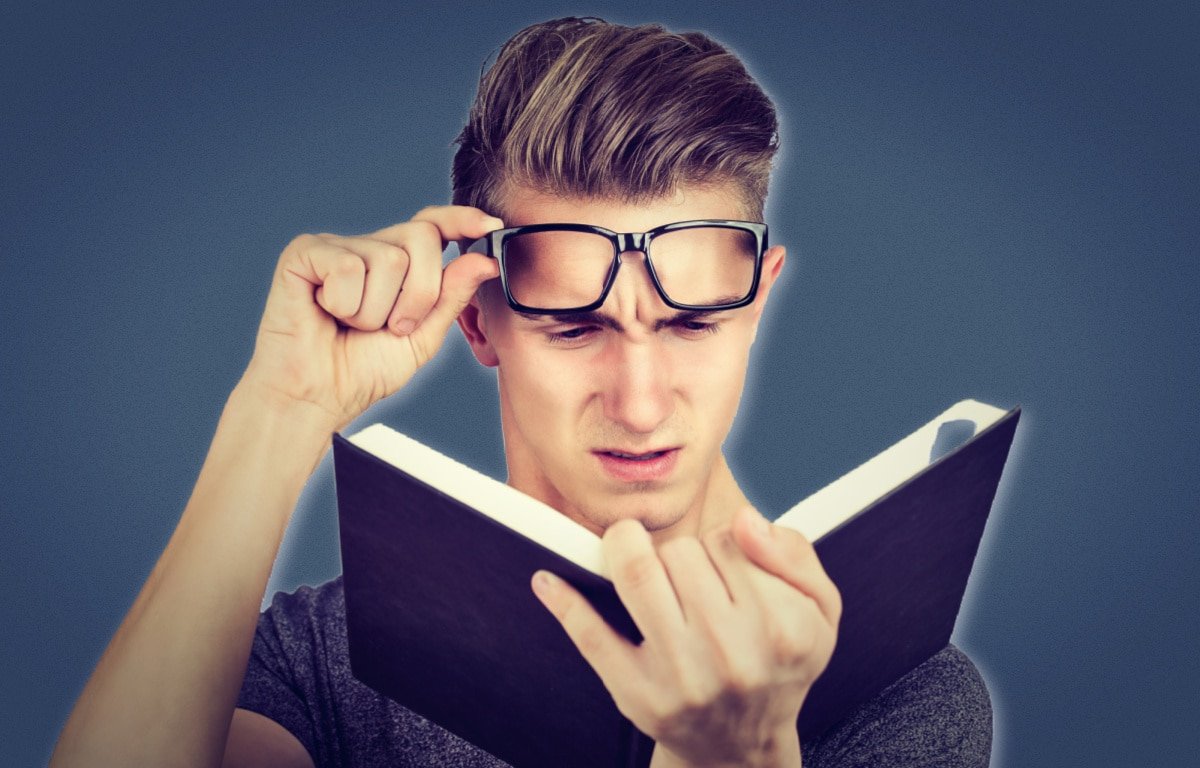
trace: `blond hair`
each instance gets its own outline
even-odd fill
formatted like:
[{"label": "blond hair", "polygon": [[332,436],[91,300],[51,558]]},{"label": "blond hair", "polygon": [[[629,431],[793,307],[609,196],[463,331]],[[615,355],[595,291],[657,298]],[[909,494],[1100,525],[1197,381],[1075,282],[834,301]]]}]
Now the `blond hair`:
[{"label": "blond hair", "polygon": [[565,18],[533,25],[520,31],[501,48],[493,65],[483,72],[467,123],[458,137],[452,172],[453,201],[503,216],[501,196],[504,184],[511,183],[546,193],[639,202],[666,197],[682,185],[735,184],[748,217],[761,219],[773,156],[778,149],[777,120],[773,104],[736,56],[701,32],[674,34],[657,25],[627,27],[592,18]]}]

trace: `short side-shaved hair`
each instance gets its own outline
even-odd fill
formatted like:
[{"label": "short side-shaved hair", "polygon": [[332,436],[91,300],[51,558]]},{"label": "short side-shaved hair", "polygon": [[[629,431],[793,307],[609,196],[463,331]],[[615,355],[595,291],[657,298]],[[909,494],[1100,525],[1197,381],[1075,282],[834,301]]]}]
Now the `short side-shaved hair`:
[{"label": "short side-shaved hair", "polygon": [[622,26],[591,18],[565,18],[537,24],[521,30],[501,48],[493,65],[484,72],[466,125],[458,137],[452,172],[453,202],[503,216],[501,196],[507,183],[547,193],[636,203],[670,196],[682,185],[735,184],[748,217],[762,219],[772,160],[778,148],[778,125],[774,105],[736,56],[701,32],[674,34],[657,25]]}]

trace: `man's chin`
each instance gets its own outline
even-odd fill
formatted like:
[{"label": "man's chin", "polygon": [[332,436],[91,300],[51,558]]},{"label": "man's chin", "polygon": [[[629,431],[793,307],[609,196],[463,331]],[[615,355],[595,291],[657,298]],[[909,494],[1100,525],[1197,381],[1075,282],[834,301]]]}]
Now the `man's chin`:
[{"label": "man's chin", "polygon": [[623,493],[606,502],[593,501],[585,505],[576,507],[576,517],[592,530],[602,532],[620,520],[629,519],[639,520],[647,531],[654,532],[671,528],[687,516],[687,504],[679,500],[674,494],[662,493],[659,487],[652,493]]}]

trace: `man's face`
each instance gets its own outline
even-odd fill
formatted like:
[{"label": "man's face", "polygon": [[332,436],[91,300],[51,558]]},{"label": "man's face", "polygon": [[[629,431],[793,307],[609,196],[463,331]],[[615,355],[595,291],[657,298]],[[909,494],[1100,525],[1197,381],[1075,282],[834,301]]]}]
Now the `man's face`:
[{"label": "man's face", "polygon": [[[497,280],[485,285],[459,321],[480,362],[497,366],[509,484],[545,502],[598,533],[621,518],[637,518],[651,531],[661,531],[698,517],[716,496],[728,497],[731,480],[720,450],[735,416],[746,373],[749,352],[766,298],[784,260],[783,248],[773,247],[765,253],[759,291],[751,306],[698,316],[668,307],[655,290],[640,252],[626,252],[606,303],[587,319],[521,315],[509,309]],[[728,187],[685,188],[675,197],[638,205],[595,199],[568,199],[510,187],[504,199],[506,227],[562,221],[597,225],[619,232],[644,232],[666,223],[698,219],[746,219],[735,189]]]}]

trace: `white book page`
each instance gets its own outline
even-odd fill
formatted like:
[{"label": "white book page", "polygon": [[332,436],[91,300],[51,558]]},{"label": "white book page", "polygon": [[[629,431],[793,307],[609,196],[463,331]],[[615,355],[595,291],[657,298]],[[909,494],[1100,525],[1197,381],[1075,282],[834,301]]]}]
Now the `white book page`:
[{"label": "white book page", "polygon": [[956,404],[925,425],[876,456],[798,503],[776,520],[776,524],[791,528],[804,534],[810,541],[814,541],[903,483],[930,463],[929,458],[940,427],[947,422],[960,420],[973,421],[975,435],[1005,416],[1005,410],[974,400],[965,400]]},{"label": "white book page", "polygon": [[[600,576],[609,578],[598,536],[551,507],[469,467],[385,425],[375,423],[348,438],[350,442],[433,487]],[[800,532],[812,542],[907,480],[929,464],[929,457],[940,426],[948,421],[967,420],[975,423],[975,435],[1001,418],[1007,411],[972,399],[959,402],[901,441],[792,507],[774,522]]]},{"label": "white book page", "polygon": [[598,575],[609,578],[604,564],[599,537],[552,507],[453,459],[385,425],[376,423],[348,438],[350,442],[433,487]]}]

